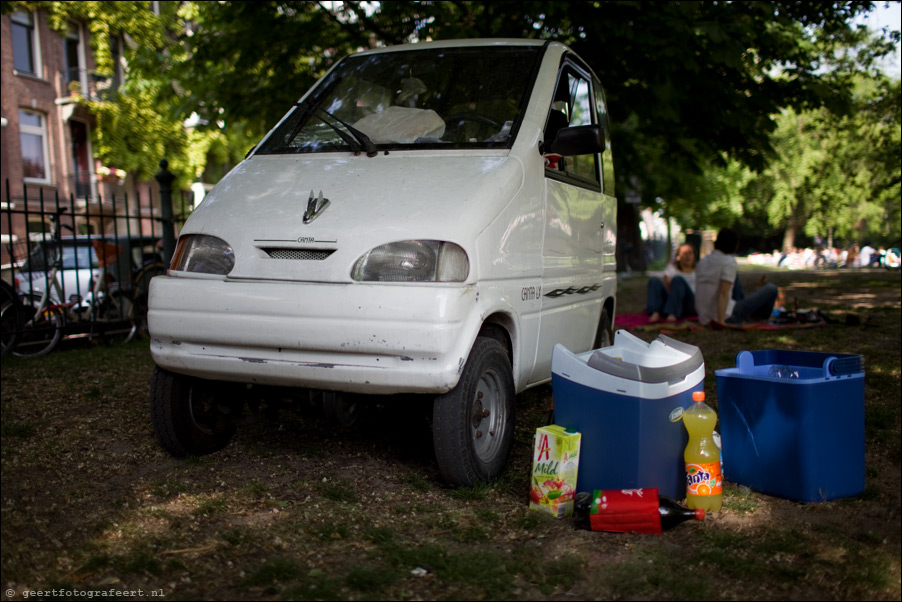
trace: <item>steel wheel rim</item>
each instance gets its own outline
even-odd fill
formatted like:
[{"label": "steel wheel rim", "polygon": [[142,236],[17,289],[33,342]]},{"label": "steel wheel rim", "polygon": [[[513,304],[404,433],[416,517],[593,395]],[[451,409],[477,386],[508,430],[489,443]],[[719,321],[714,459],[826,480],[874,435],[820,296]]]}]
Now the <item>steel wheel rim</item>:
[{"label": "steel wheel rim", "polygon": [[503,437],[503,429],[507,418],[506,414],[505,391],[501,377],[493,370],[482,374],[473,397],[471,420],[471,438],[476,456],[481,462],[491,462],[496,456],[502,445]]},{"label": "steel wheel rim", "polygon": [[214,428],[216,416],[215,400],[209,395],[199,394],[196,386],[190,386],[188,396],[188,404],[189,416],[192,423],[198,430],[207,435],[214,435],[216,430]]}]

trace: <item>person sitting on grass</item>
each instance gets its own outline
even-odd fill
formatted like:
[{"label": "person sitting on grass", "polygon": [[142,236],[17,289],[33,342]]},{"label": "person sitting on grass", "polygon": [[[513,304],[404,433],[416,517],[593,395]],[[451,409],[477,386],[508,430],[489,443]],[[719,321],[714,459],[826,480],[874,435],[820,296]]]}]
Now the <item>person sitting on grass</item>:
[{"label": "person sitting on grass", "polygon": [[764,321],[770,319],[779,291],[777,286],[762,279],[762,284],[756,291],[747,296],[742,294],[738,279],[738,268],[735,256],[739,246],[739,238],[736,232],[728,228],[724,228],[718,233],[713,252],[699,261],[696,267],[696,288],[695,305],[701,325],[713,322],[724,324],[740,324],[750,319]]},{"label": "person sitting on grass", "polygon": [[651,278],[648,283],[646,313],[649,317],[649,322],[657,322],[665,315],[667,321],[674,322],[682,318],[696,315],[695,306],[695,287],[696,279],[695,272],[696,260],[694,248],[690,245],[684,243],[679,248],[673,261],[667,264],[662,278]]}]

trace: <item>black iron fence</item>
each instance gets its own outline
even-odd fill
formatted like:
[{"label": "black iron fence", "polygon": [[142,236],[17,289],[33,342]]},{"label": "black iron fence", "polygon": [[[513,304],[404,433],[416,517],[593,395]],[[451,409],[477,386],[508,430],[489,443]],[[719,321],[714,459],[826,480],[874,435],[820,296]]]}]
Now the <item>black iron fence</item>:
[{"label": "black iron fence", "polygon": [[[57,191],[37,186],[23,186],[21,191],[11,191],[8,179],[4,184],[0,219],[3,279],[17,287],[21,294],[38,286],[52,287],[48,274],[54,264],[58,269],[57,282],[63,301],[83,296],[95,276],[102,271],[106,278],[114,279],[122,290],[131,290],[136,275],[149,264],[164,265],[169,261],[163,250],[164,231],[169,221],[177,233],[193,206],[193,193],[184,191],[172,195],[172,212],[163,211],[159,200],[152,193],[103,197],[60,196]],[[114,248],[119,252],[115,258],[108,254]]]}]

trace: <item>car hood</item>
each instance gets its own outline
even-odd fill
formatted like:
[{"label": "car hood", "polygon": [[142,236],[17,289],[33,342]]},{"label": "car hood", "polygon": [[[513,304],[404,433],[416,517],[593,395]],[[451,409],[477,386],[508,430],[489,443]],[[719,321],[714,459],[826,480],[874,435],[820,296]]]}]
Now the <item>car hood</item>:
[{"label": "car hood", "polygon": [[[205,233],[225,240],[235,252],[236,264],[229,277],[239,279],[307,280],[327,282],[350,281],[351,267],[364,252],[388,242],[411,239],[451,241],[466,249],[473,267],[476,237],[514,197],[524,181],[521,162],[505,153],[486,155],[436,153],[428,154],[398,152],[371,158],[350,155],[256,156],[240,164],[211,191],[187,222],[181,233]],[[315,215],[305,221],[308,210]]]}]

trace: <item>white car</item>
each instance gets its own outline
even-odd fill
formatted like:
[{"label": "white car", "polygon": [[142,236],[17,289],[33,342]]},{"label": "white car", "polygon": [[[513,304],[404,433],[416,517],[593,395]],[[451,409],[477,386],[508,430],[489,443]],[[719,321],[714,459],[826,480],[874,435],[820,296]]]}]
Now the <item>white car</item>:
[{"label": "white car", "polygon": [[[49,284],[51,302],[59,303],[73,299],[86,299],[90,293],[91,282],[100,268],[98,258],[90,238],[86,237],[78,240],[69,238],[56,245],[51,241],[35,242],[28,256],[16,272],[16,288],[22,293],[33,299],[39,299]],[[63,299],[59,299],[59,294],[50,279],[51,269],[55,262],[59,262],[59,271],[57,276],[63,295]],[[62,258],[58,257],[62,249]]]},{"label": "white car", "polygon": [[[132,288],[132,274],[149,261],[160,261],[156,251],[157,239],[147,236],[110,235],[63,236],[57,243],[50,239],[30,242],[30,252],[23,263],[15,272],[16,287],[19,292],[31,299],[39,299],[50,285],[50,302],[63,303],[75,300],[84,300],[90,298],[93,280],[102,273],[119,287],[127,291]],[[95,246],[97,242],[109,244],[111,249],[118,248],[118,253],[101,273],[101,266]],[[50,278],[54,264],[58,264],[57,280],[62,293],[62,298]]]},{"label": "white car", "polygon": [[244,402],[227,383],[286,386],[321,391],[326,409],[341,420],[353,416],[341,393],[418,393],[433,396],[433,439],[438,465],[446,481],[467,485],[496,478],[504,468],[512,442],[516,392],[550,381],[552,349],[558,342],[576,353],[611,344],[615,301],[616,206],[609,126],[603,91],[587,64],[562,44],[530,40],[461,40],[398,46],[359,53],[343,59],[305,95],[247,157],[216,186],[184,224],[168,274],[151,282],[149,324],[156,370],[151,383],[152,421],[162,445],[176,456],[212,452],[229,443]]}]

